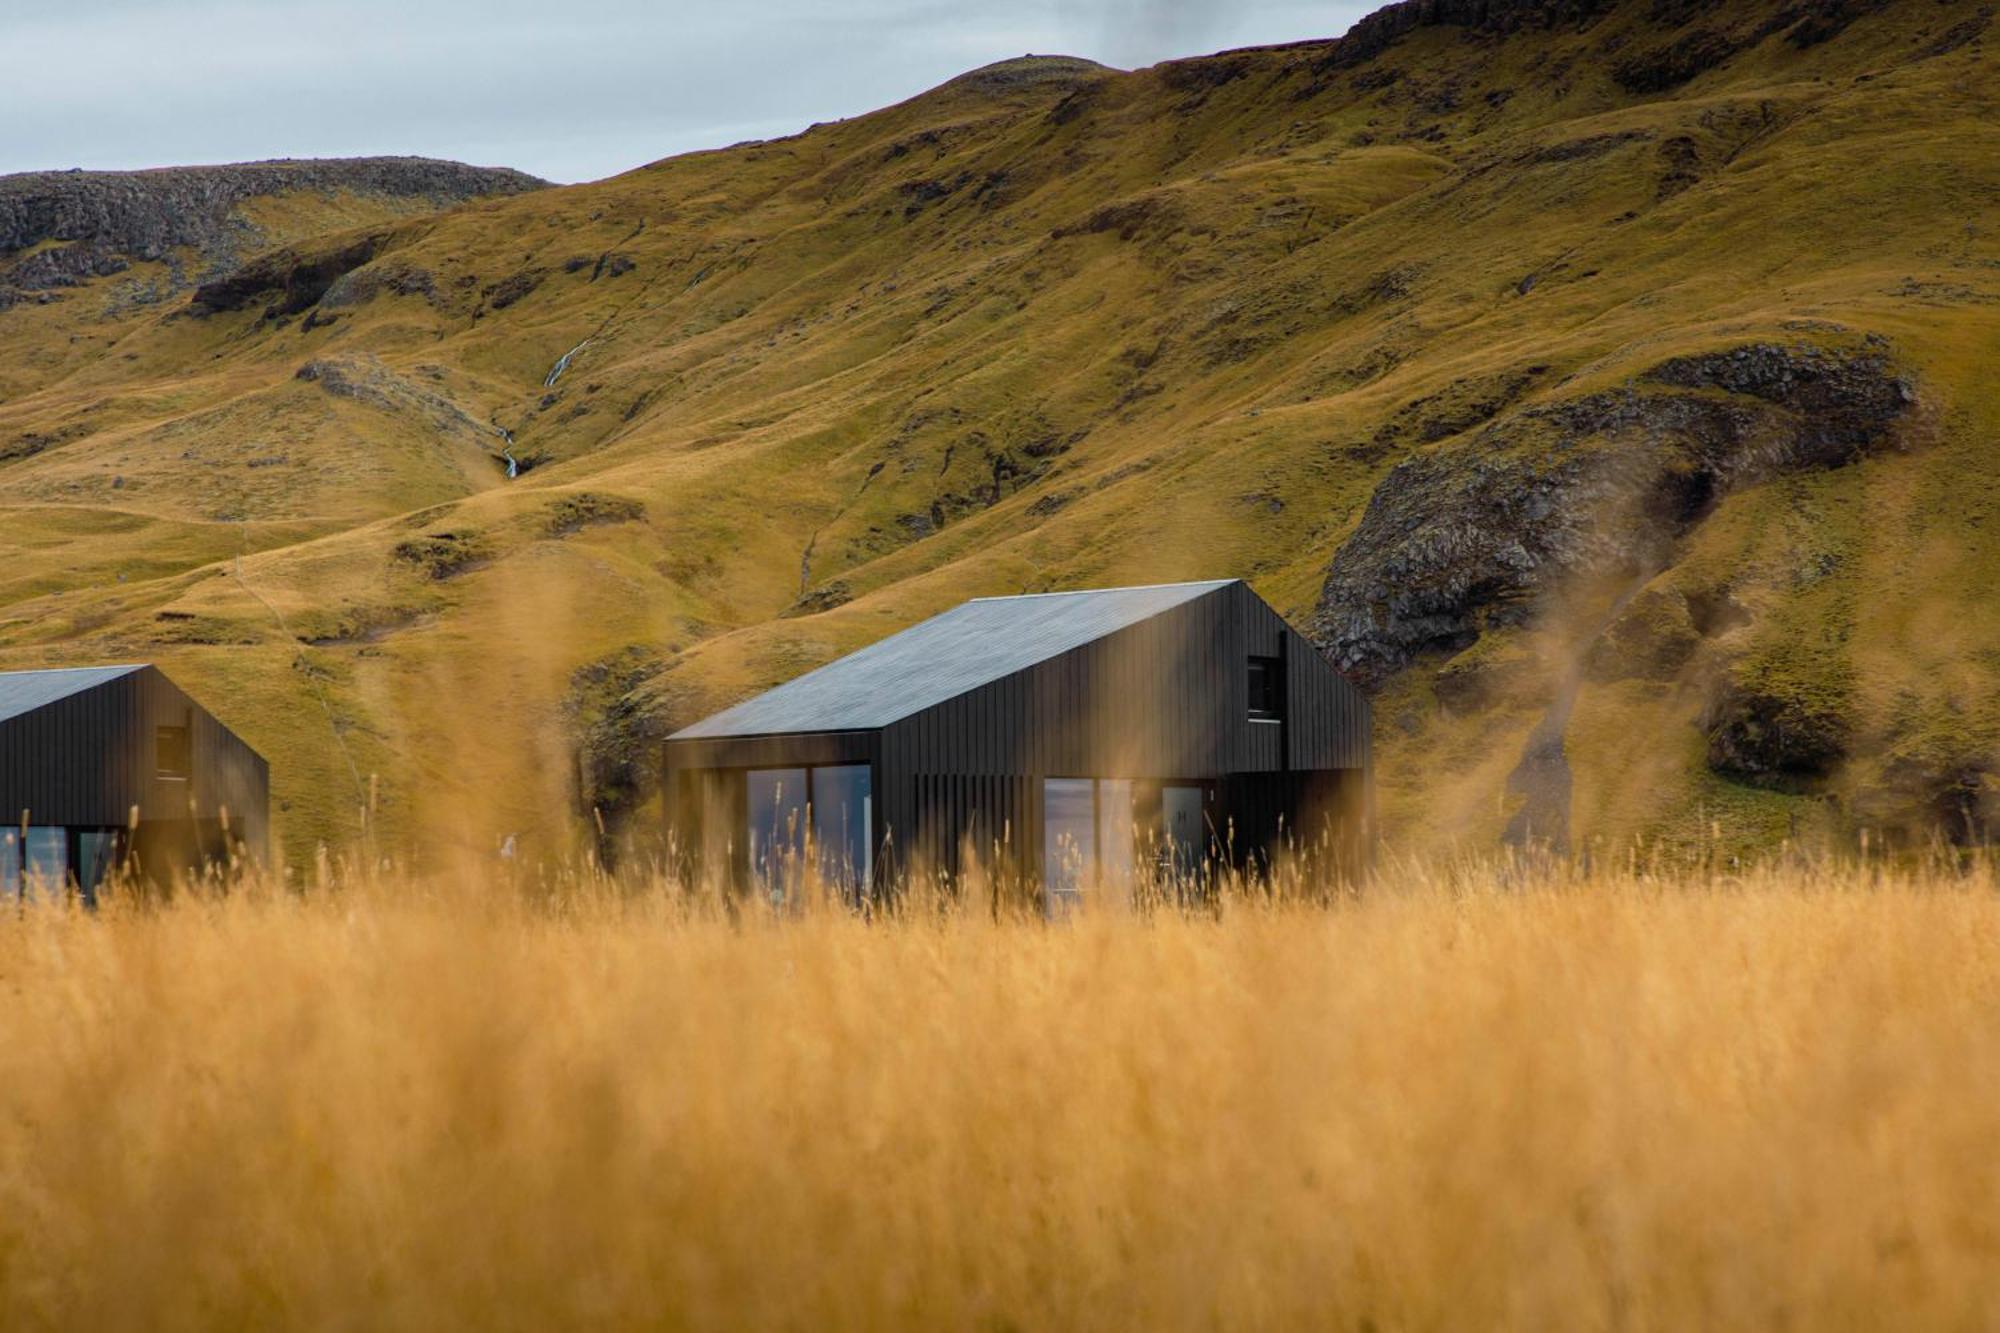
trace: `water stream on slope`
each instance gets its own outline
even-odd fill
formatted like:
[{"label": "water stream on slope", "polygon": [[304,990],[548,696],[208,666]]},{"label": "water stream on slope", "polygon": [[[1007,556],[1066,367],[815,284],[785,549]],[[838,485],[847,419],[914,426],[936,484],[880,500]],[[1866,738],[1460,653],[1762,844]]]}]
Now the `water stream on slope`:
[{"label": "water stream on slope", "polygon": [[568,368],[574,356],[590,344],[592,338],[586,338],[561,356],[544,379],[544,388],[552,388]]}]

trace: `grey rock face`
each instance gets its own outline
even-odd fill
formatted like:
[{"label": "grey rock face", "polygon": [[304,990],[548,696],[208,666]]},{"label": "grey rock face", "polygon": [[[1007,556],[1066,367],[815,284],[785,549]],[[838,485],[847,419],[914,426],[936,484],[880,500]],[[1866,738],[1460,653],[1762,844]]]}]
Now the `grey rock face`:
[{"label": "grey rock face", "polygon": [[[340,191],[422,201],[439,208],[484,195],[521,193],[547,184],[523,173],[420,158],[367,158],[282,161],[127,172],[42,172],[0,176],[0,285],[26,290],[66,285],[119,270],[130,263],[167,260],[183,249],[192,249],[212,272],[230,267],[239,255],[260,247],[260,238],[236,211],[250,199],[304,191]],[[64,244],[21,255],[51,242]]]},{"label": "grey rock face", "polygon": [[1837,710],[1726,681],[1704,713],[1702,723],[1707,742],[1707,763],[1714,771],[1769,785],[1809,781],[1825,777],[1847,755],[1848,724]]},{"label": "grey rock face", "polygon": [[1385,7],[1360,20],[1331,47],[1325,63],[1331,69],[1347,68],[1372,60],[1407,35],[1422,28],[1448,26],[1495,34],[1586,23],[1612,7],[1613,0],[1407,0]]},{"label": "grey rock face", "polygon": [[320,357],[307,362],[294,373],[297,380],[316,384],[327,394],[424,423],[431,430],[442,435],[455,435],[491,448],[491,441],[502,437],[498,429],[477,420],[444,393],[429,389],[391,371],[370,354],[357,354],[340,357]]},{"label": "grey rock face", "polygon": [[386,230],[320,247],[284,248],[267,252],[223,276],[198,285],[191,301],[198,311],[212,313],[242,308],[266,297],[273,297],[268,311],[273,317],[301,312],[317,303],[339,279],[372,260],[389,238]]},{"label": "grey rock face", "polygon": [[230,211],[250,198],[306,190],[355,192],[420,199],[442,206],[489,194],[513,194],[543,187],[547,183],[515,171],[421,158],[368,158],[281,161],[126,172],[42,172],[0,176],[0,253],[11,253],[51,240],[95,242],[106,249],[141,260],[158,260],[179,245],[206,250],[231,237]]},{"label": "grey rock face", "polygon": [[[1622,62],[1613,76],[1631,91],[1643,93],[1671,87],[1773,34],[1782,31],[1793,45],[1802,49],[1835,38],[1860,17],[1886,6],[1892,0],[1801,0],[1765,15],[1698,0],[1654,0],[1647,13],[1655,26],[1682,34],[1654,50]],[[1617,0],[1400,0],[1363,18],[1331,45],[1321,67],[1334,71],[1364,64],[1387,52],[1406,36],[1426,27],[1456,27],[1481,35],[1500,35],[1525,30],[1586,27],[1615,7]]]},{"label": "grey rock face", "polygon": [[1672,542],[1701,520],[1728,489],[1789,469],[1840,466],[1885,443],[1892,424],[1915,404],[1915,391],[1880,352],[1760,344],[1665,362],[1622,389],[1517,409],[1398,465],[1378,487],[1360,524],[1330,565],[1309,631],[1338,667],[1373,691],[1423,654],[1461,652],[1489,629],[1526,623],[1540,601],[1573,575],[1630,576],[1665,564]]},{"label": "grey rock face", "polygon": [[128,262],[95,241],[39,251],[14,265],[8,275],[10,284],[24,292],[79,285],[92,278],[111,275],[129,268]]}]

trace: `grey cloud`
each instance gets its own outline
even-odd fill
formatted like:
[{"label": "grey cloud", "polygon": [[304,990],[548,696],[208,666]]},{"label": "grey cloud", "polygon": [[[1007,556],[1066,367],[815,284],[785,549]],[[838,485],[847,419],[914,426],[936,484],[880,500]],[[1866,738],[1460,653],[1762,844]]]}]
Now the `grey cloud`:
[{"label": "grey cloud", "polygon": [[1015,1],[859,0],[833,6],[804,0],[744,0],[732,5],[606,0],[575,6],[548,0],[80,0],[19,15],[0,2],[0,44],[8,71],[0,87],[0,172],[69,167],[115,168],[284,156],[415,153],[516,167],[560,181],[600,178],[674,153],[784,133],[895,102],[978,65],[1030,51],[1085,55],[1123,68],[1229,46],[1337,35],[1371,5],[1270,0],[1019,0]]}]

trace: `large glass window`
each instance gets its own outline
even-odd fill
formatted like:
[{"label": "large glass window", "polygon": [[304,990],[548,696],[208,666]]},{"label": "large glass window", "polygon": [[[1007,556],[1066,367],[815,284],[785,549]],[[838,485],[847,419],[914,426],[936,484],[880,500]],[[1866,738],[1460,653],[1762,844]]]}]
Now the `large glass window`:
[{"label": "large glass window", "polygon": [[1044,886],[1051,914],[1061,913],[1078,901],[1087,882],[1096,872],[1096,824],[1094,782],[1090,779],[1051,779],[1044,780]]},{"label": "large glass window", "polygon": [[802,869],[806,819],[806,769],[800,768],[749,771],[746,776],[749,863],[753,879],[777,900],[795,891],[797,878]]},{"label": "large glass window", "polygon": [[864,765],[819,767],[812,770],[810,799],[816,867],[822,881],[853,900],[868,883],[872,869],[872,796],[869,766]]},{"label": "large glass window", "polygon": [[61,827],[30,827],[27,831],[24,860],[25,882],[30,889],[46,892],[59,892],[65,887],[68,871],[68,830]]},{"label": "large glass window", "polygon": [[1050,915],[1063,915],[1094,888],[1128,892],[1133,882],[1136,836],[1133,781],[1124,779],[1046,779],[1044,785],[1044,887]]}]

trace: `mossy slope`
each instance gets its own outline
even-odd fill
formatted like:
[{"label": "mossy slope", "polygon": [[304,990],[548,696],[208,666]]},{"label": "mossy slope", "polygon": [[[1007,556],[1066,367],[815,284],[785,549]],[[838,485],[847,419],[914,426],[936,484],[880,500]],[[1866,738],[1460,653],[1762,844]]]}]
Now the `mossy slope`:
[{"label": "mossy slope", "polygon": [[[737,698],[975,593],[1238,574],[1303,623],[1393,469],[1412,459],[1482,458],[1482,438],[1542,469],[1627,439],[1510,429],[1576,402],[1659,395],[1661,367],[1761,347],[1805,357],[1871,349],[1912,400],[1851,456],[1738,472],[1632,560],[1560,562],[1380,685],[1383,812],[1393,837],[1491,839],[1514,813],[1509,781],[1530,730],[1563,695],[1575,841],[1837,836],[1869,822],[1909,827],[1981,785],[1997,750],[2000,399],[1983,377],[2000,342],[2000,119],[1980,7],[1918,1],[1825,8],[1529,4],[1408,9],[1346,42],[1232,53],[1122,75],[1077,62],[1011,63],[877,113],[776,141],[668,160],[613,179],[305,239],[226,309],[121,305],[115,279],[0,314],[0,506],[24,536],[5,573],[0,658],[9,664],[142,656],[163,660],[273,758],[291,854],[368,832],[392,845],[483,850],[508,831],[560,846],[599,785],[572,746],[578,710],[652,729]],[[1730,769],[1709,739],[1743,697],[1836,723],[1837,752],[1808,771]],[[1599,642],[1674,647],[1671,664],[1578,666]],[[1732,412],[1741,387],[1718,381],[1672,391]],[[1617,536],[1628,510],[1575,513],[1577,528]],[[628,707],[594,697],[640,660]]]}]

